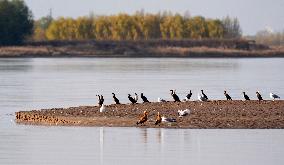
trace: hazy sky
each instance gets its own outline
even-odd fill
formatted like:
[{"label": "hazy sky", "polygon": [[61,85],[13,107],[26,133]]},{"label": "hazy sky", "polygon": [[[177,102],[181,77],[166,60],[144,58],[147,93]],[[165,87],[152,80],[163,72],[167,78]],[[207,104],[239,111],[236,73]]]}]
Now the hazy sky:
[{"label": "hazy sky", "polygon": [[147,12],[155,13],[166,10],[183,14],[188,10],[192,16],[200,15],[212,18],[222,18],[228,15],[232,17],[237,17],[239,20],[244,34],[254,34],[258,31],[267,28],[271,28],[275,31],[280,31],[284,30],[284,0],[25,0],[27,4],[31,9],[36,19],[46,15],[49,13],[49,9],[52,8],[53,16],[55,17],[64,16],[75,17],[87,15],[91,12],[100,15],[105,15],[116,14],[122,12],[133,14],[135,11],[143,9]]}]

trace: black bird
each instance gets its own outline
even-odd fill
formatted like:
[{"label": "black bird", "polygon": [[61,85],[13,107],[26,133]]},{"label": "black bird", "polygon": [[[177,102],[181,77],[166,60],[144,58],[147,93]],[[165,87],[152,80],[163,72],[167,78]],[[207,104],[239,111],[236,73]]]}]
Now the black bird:
[{"label": "black bird", "polygon": [[232,99],[229,95],[229,93],[228,95],[226,91],[224,91],[224,94],[227,100],[232,100]]},{"label": "black bird", "polygon": [[204,90],[201,90],[202,96],[203,94],[204,99],[208,100],[208,99],[207,95],[202,91]]},{"label": "black bird", "polygon": [[100,104],[101,106],[104,102],[103,94],[102,96],[101,94],[100,100]]},{"label": "black bird", "polygon": [[128,99],[132,102],[130,103],[135,104],[137,101],[132,97],[130,96],[132,95],[128,94]]},{"label": "black bird", "polygon": [[101,107],[104,101],[102,94],[100,97],[100,95],[96,95],[98,98],[98,103]]},{"label": "black bird", "polygon": [[144,103],[147,102],[149,102],[146,96],[143,95],[143,93],[141,93],[141,97]]},{"label": "black bird", "polygon": [[116,104],[120,104],[120,102],[118,98],[116,97],[114,93],[112,93],[113,97],[114,100]]},{"label": "black bird", "polygon": [[189,95],[188,93],[186,97],[189,101],[192,95],[191,89]]},{"label": "black bird", "polygon": [[244,91],[243,93],[245,100],[249,100],[251,99],[247,96],[249,95],[244,94],[246,93]]},{"label": "black bird", "polygon": [[260,93],[258,92],[256,92],[256,95],[259,101],[263,100],[263,99]]},{"label": "black bird", "polygon": [[174,100],[174,102],[180,102],[180,99],[179,98],[174,91],[175,90],[170,90],[171,92],[171,94]]}]

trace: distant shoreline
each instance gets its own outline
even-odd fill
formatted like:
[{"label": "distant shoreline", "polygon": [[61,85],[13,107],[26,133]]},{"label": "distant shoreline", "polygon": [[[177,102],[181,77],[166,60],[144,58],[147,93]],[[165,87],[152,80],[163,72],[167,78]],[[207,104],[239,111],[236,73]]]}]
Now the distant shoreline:
[{"label": "distant shoreline", "polygon": [[98,57],[107,58],[255,58],[259,57],[261,58],[284,57],[284,46],[280,47],[269,47],[265,45],[256,44],[253,42],[245,40],[209,40],[161,40],[139,41],[97,41],[93,40],[87,41],[55,41],[35,42],[27,43],[21,46],[0,46],[0,58],[16,58],[20,57],[33,58],[42,57],[46,58],[50,57],[54,58],[63,57],[93,57],[100,58]]}]

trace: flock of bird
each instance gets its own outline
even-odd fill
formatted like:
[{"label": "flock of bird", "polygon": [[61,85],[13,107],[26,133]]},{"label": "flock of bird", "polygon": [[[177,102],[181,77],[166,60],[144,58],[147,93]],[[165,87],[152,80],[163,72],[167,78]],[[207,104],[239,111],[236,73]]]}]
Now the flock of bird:
[{"label": "flock of bird", "polygon": [[[137,95],[139,94],[135,93],[133,98],[130,93],[129,95],[128,93],[128,97],[129,101],[133,104],[136,104],[138,101],[139,96]],[[201,101],[207,101],[209,100],[207,96],[202,89],[200,94],[199,92],[198,95],[198,100]],[[176,90],[170,90],[172,98],[173,98],[174,102],[181,102],[181,101],[179,97],[176,93]],[[103,95],[96,95],[98,98],[98,103],[101,107],[104,103],[104,99]],[[192,95],[192,91],[190,89],[190,91],[182,101],[188,101],[191,99]],[[142,92],[140,96],[143,102],[144,103],[148,103],[150,102],[147,98]],[[277,95],[273,93],[270,93],[270,98],[274,100],[276,99],[280,99],[281,98]],[[121,104],[119,100],[116,96],[115,93],[112,93],[115,104]],[[228,91],[224,91],[224,94],[227,100],[232,100],[232,97],[226,92]],[[258,92],[257,90],[256,95],[259,101],[263,100],[263,99],[259,91]],[[245,100],[250,100],[249,96],[244,92],[242,92]],[[157,102],[165,102],[167,101],[161,98],[158,98]]]},{"label": "flock of bird", "polygon": [[[176,122],[176,119],[172,118],[167,118],[163,116],[162,117],[158,111],[158,113],[156,117],[155,125],[157,125],[161,123],[162,122]],[[103,95],[96,95],[98,98],[98,103],[101,107],[100,108],[100,112],[104,112],[106,111],[106,107],[104,105],[104,99]],[[137,125],[145,123],[148,119],[148,112],[144,110],[143,116],[141,116],[139,120],[136,123]],[[128,93],[128,98],[131,103],[131,104],[135,104],[138,102],[138,98],[139,98],[137,93],[135,93],[133,98],[130,93],[129,95]],[[176,94],[176,90],[170,90],[170,93],[175,103],[176,102],[181,102],[180,97]],[[202,89],[200,94],[199,92],[198,95],[198,100],[201,101],[207,101],[209,100],[207,96]],[[187,115],[191,113],[189,109],[184,109],[186,110],[178,110],[178,114],[180,118]],[[188,101],[191,99],[192,95],[192,91],[190,89],[190,91],[182,101]],[[140,96],[144,104],[145,103],[149,103],[149,101],[145,95],[142,92]],[[270,93],[270,98],[274,100],[276,99],[280,99],[280,97],[274,93]],[[112,93],[115,104],[121,104],[119,100],[116,96],[115,93]],[[227,100],[232,100],[232,97],[226,92],[228,91],[224,91],[224,94]],[[258,92],[257,90],[256,95],[259,101],[262,101],[263,99],[259,91]],[[245,100],[250,100],[249,96],[244,92],[243,91],[243,96]],[[167,101],[161,98],[158,98],[158,102],[165,102]]]}]

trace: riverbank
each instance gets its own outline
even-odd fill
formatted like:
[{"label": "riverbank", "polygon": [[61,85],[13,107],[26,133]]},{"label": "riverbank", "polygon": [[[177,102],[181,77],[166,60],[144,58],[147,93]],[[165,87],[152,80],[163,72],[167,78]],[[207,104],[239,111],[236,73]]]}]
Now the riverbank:
[{"label": "riverbank", "polygon": [[[120,127],[137,127],[136,123],[139,118],[143,113],[143,111],[149,111],[148,121],[143,125],[138,127],[150,127],[157,128],[161,127],[166,128],[231,128],[246,129],[251,128],[255,129],[258,128],[262,129],[267,128],[284,128],[284,101],[242,101],[238,100],[232,101],[219,100],[217,101],[202,102],[198,101],[192,101],[176,103],[175,102],[134,104],[134,105],[125,104],[117,105],[114,104],[106,106],[107,110],[101,113],[100,114],[98,106],[84,106],[65,108],[57,108],[16,112],[16,122],[20,124],[48,125],[73,126],[87,126]],[[160,126],[154,124],[157,112],[160,112],[162,116],[169,118],[176,118],[178,122],[170,123],[163,122]],[[190,109],[190,114],[183,117],[178,117],[177,110]]]},{"label": "riverbank", "polygon": [[200,58],[202,57],[206,58],[211,57],[284,57],[284,47],[270,47],[245,40],[207,40],[161,40],[139,41],[62,41],[55,41],[37,42],[27,43],[22,46],[10,46],[0,47],[0,57],[4,58],[7,57],[181,57],[192,58],[196,57]]}]

